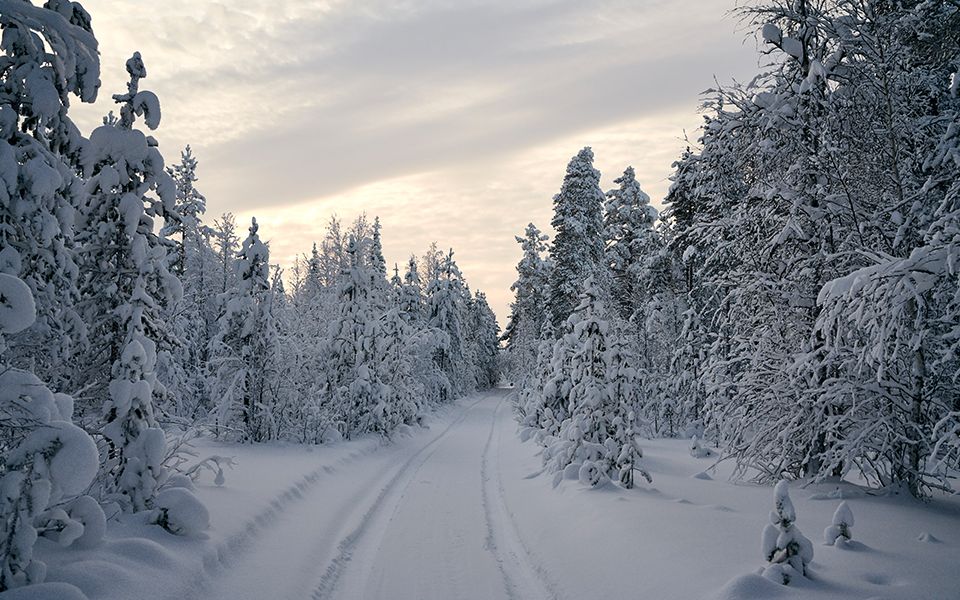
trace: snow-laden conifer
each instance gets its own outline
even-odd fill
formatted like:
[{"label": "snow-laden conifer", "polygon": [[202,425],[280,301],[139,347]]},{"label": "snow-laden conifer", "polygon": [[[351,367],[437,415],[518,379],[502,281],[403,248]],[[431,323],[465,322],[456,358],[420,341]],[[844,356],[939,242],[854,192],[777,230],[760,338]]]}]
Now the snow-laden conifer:
[{"label": "snow-laden conifer", "polygon": [[852,528],[855,523],[853,513],[846,501],[841,501],[833,515],[831,523],[824,531],[824,540],[827,545],[840,545],[852,539]]},{"label": "snow-laden conifer", "polygon": [[553,262],[547,294],[546,305],[554,320],[554,326],[559,328],[573,312],[577,306],[586,280],[592,276],[601,290],[607,277],[604,261],[603,223],[603,209],[604,195],[599,186],[600,174],[593,166],[594,155],[591,148],[585,147],[569,162],[560,192],[554,198],[554,214],[551,224],[556,233],[550,248],[550,254]]},{"label": "snow-laden conifer", "polygon": [[789,494],[789,483],[782,479],[775,487],[775,499],[774,508],[770,513],[770,521],[763,530],[762,539],[762,552],[768,564],[763,571],[764,577],[785,585],[790,583],[796,577],[806,576],[808,567],[813,558],[813,547],[811,543],[796,526],[796,512]]},{"label": "snow-laden conifer", "polygon": [[224,313],[219,320],[219,330],[212,343],[212,366],[215,371],[214,396],[216,403],[215,424],[219,433],[233,433],[242,440],[258,441],[269,438],[269,421],[273,398],[271,392],[277,369],[277,329],[272,307],[269,266],[269,249],[261,239],[257,222],[253,219],[247,236],[242,245],[234,266],[236,287],[227,290],[221,301]]}]

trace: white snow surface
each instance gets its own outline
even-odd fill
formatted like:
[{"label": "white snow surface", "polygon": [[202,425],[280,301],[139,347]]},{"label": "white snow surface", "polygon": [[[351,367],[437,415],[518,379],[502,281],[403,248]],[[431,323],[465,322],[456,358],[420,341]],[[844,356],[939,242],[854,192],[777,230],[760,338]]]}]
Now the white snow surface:
[{"label": "white snow surface", "polygon": [[109,524],[106,541],[92,549],[61,548],[45,538],[37,543],[38,556],[49,564],[48,581],[35,597],[18,589],[11,598],[45,598],[74,585],[91,599],[120,600],[135,594],[141,600],[380,599],[542,599],[713,598],[725,600],[779,598],[915,600],[957,598],[960,581],[955,564],[960,538],[960,499],[940,497],[924,504],[907,498],[867,496],[849,484],[790,485],[799,528],[816,532],[832,522],[838,488],[857,517],[857,540],[841,547],[817,545],[810,576],[782,587],[756,575],[764,561],[757,543],[774,497],[772,488],[728,482],[724,464],[709,472],[712,478],[695,477],[709,465],[689,455],[688,440],[643,440],[644,461],[654,480],[628,491],[608,482],[592,489],[572,479],[553,489],[534,442],[520,442],[511,407],[512,390],[499,389],[470,396],[427,420],[429,425],[386,443],[374,436],[327,446],[198,444],[199,453],[235,456],[238,462],[221,487],[201,479],[195,492],[210,510],[209,532],[190,537],[175,536],[149,523],[149,513],[123,516]]}]

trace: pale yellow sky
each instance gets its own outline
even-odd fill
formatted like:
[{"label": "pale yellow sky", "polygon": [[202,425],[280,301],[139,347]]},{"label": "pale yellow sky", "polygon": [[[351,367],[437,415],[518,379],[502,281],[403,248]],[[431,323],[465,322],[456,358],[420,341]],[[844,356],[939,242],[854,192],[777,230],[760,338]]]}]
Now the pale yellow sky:
[{"label": "pale yellow sky", "polygon": [[110,95],[124,90],[124,62],[135,49],[141,52],[149,75],[140,86],[158,93],[164,115],[156,136],[169,165],[177,161],[182,146],[189,143],[200,160],[199,187],[208,199],[208,221],[228,210],[245,220],[256,215],[277,263],[287,265],[321,236],[331,213],[349,219],[361,212],[381,217],[387,260],[401,262],[412,252],[421,254],[432,241],[453,249],[472,288],[483,290],[504,326],[520,249],[513,239],[531,220],[546,231],[568,159],[586,144],[593,147],[606,190],[627,165],[634,165],[641,184],[658,206],[668,187],[672,164],[684,147],[684,130],[695,136],[699,93],[719,80],[744,79],[757,69],[755,42],[727,13],[734,0],[696,0],[680,3],[663,0],[586,0],[365,2],[326,0],[166,0],[159,11],[155,0],[85,0],[101,45],[103,86],[97,105],[71,107],[80,128],[88,132],[110,108]]}]

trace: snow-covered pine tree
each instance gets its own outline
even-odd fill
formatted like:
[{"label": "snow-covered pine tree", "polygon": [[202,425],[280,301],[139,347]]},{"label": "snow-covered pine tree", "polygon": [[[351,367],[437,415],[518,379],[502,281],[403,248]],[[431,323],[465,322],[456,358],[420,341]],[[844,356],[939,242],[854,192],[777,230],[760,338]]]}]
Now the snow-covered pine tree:
[{"label": "snow-covered pine tree", "polygon": [[407,326],[405,347],[414,365],[413,370],[416,388],[422,390],[424,406],[434,406],[451,395],[450,383],[446,375],[439,367],[435,359],[436,355],[447,345],[447,335],[429,324],[423,286],[416,257],[412,254],[408,261],[399,295],[399,314]]},{"label": "snow-covered pine tree", "polygon": [[643,391],[638,379],[640,375],[635,366],[637,361],[622,325],[609,331],[606,361],[608,370],[606,375],[608,399],[607,409],[609,422],[604,445],[608,452],[608,459],[616,456],[614,464],[609,466],[611,473],[616,472],[620,485],[628,489],[634,487],[636,471],[650,483],[651,479],[649,473],[641,465],[642,451],[636,440],[637,416],[644,402],[643,398],[638,397]]},{"label": "snow-covered pine tree", "polygon": [[554,325],[558,330],[578,305],[578,299],[587,279],[593,276],[599,289],[603,290],[607,277],[604,261],[603,222],[602,211],[604,196],[599,186],[600,174],[593,166],[594,155],[590,147],[584,147],[568,164],[561,190],[554,198],[554,214],[551,224],[556,233],[549,254],[553,263],[547,292],[546,305],[554,320]]},{"label": "snow-covered pine tree", "polygon": [[228,289],[221,301],[224,313],[219,320],[219,332],[211,343],[212,365],[215,371],[214,391],[217,432],[222,434],[226,431],[235,431],[240,439],[247,441],[262,441],[270,435],[269,421],[273,400],[270,394],[277,371],[277,326],[272,310],[268,247],[260,238],[258,231],[259,227],[254,217],[235,263],[234,276],[237,283],[235,288]]},{"label": "snow-covered pine tree", "polygon": [[[545,424],[552,419],[545,412],[547,401],[545,394],[546,383],[553,373],[553,366],[552,361],[554,344],[557,340],[554,335],[551,319],[545,318],[540,338],[537,344],[537,352],[536,361],[524,385],[520,386],[516,404],[516,411],[522,427],[521,437],[525,440],[534,437],[541,443],[544,438]],[[550,405],[556,404],[551,397]]]},{"label": "snow-covered pine tree", "polygon": [[477,291],[469,305],[467,320],[468,324],[468,342],[471,348],[469,353],[472,358],[471,368],[476,389],[487,389],[496,385],[499,377],[499,327],[494,314],[489,305],[483,292]]},{"label": "snow-covered pine tree", "polygon": [[[237,227],[234,215],[228,212],[221,215],[220,219],[215,219],[211,234],[213,245],[217,258],[217,283],[216,290],[218,294],[223,294],[236,286],[235,260],[240,248],[240,241],[237,235]],[[222,306],[219,311],[222,316]]]},{"label": "snow-covered pine tree", "polygon": [[444,398],[445,401],[451,401],[469,391],[467,375],[464,368],[467,364],[464,343],[465,338],[464,323],[468,293],[464,285],[462,275],[453,257],[452,248],[444,258],[434,278],[428,281],[426,293],[430,327],[434,328],[445,336],[445,343],[439,348],[435,357],[437,365],[445,375],[450,384],[452,397]]},{"label": "snow-covered pine tree", "polygon": [[423,328],[425,319],[424,308],[423,286],[421,281],[415,256],[411,255],[408,261],[400,293],[399,305],[400,313],[406,322],[416,329]]},{"label": "snow-covered pine tree", "polygon": [[516,295],[511,307],[511,314],[502,339],[506,342],[505,354],[509,370],[508,375],[518,383],[522,388],[536,361],[538,341],[544,325],[545,315],[543,308],[545,303],[545,293],[549,279],[550,264],[545,258],[548,237],[542,232],[531,222],[526,228],[523,237],[519,236],[515,237],[523,252],[521,259],[517,265],[517,279],[510,288]]},{"label": "snow-covered pine tree", "polygon": [[377,377],[384,385],[384,393],[386,397],[384,413],[381,417],[380,429],[387,436],[398,424],[414,424],[421,417],[425,395],[425,388],[416,371],[416,358],[409,345],[410,339],[415,333],[411,326],[404,320],[397,306],[391,306],[379,319],[378,330],[380,334],[375,342],[376,362],[378,368]]},{"label": "snow-covered pine tree", "polygon": [[851,540],[852,536],[851,529],[855,523],[853,514],[846,501],[841,501],[836,510],[832,518],[831,525],[824,529],[824,540],[827,545],[842,545]]},{"label": "snow-covered pine tree", "polygon": [[181,279],[185,278],[188,248],[197,244],[201,229],[201,219],[206,210],[206,199],[196,188],[194,184],[198,179],[196,173],[198,162],[189,145],[181,152],[181,162],[166,169],[176,185],[176,219],[165,224],[162,235],[172,237],[178,242],[171,271]]},{"label": "snow-covered pine tree", "polygon": [[610,295],[612,307],[619,318],[632,325],[633,338],[637,346],[635,366],[641,371],[644,401],[642,414],[653,423],[654,432],[674,436],[682,418],[675,398],[669,391],[668,375],[671,356],[676,345],[679,326],[678,306],[675,298],[673,264],[664,247],[664,238],[668,230],[655,228],[658,212],[649,204],[649,197],[641,189],[631,166],[615,182],[619,186],[607,192],[604,216],[604,229],[606,261],[610,271],[611,285]]},{"label": "snow-covered pine tree", "polygon": [[581,482],[594,486],[614,476],[625,486],[631,487],[634,481],[633,472],[639,470],[645,478],[650,478],[639,465],[640,451],[634,439],[632,409],[635,373],[631,369],[625,344],[615,339],[618,334],[611,332],[597,283],[591,278],[585,284],[578,307],[568,319],[566,336],[570,352],[569,364],[560,372],[569,383],[562,388],[568,390],[562,399],[570,415],[563,420],[557,437],[547,441],[544,459],[550,469],[556,473],[556,481],[575,468]]},{"label": "snow-covered pine tree", "polygon": [[386,263],[383,252],[381,233],[381,225],[379,216],[375,216],[369,247],[369,266],[377,276],[385,279],[387,274]]},{"label": "snow-covered pine tree", "polygon": [[0,15],[3,37],[0,44],[4,65],[0,78],[0,106],[0,261],[18,270],[4,269],[23,280],[31,290],[38,314],[32,325],[14,334],[7,334],[7,364],[28,369],[58,389],[83,384],[70,381],[72,359],[82,350],[86,330],[76,310],[78,277],[74,241],[75,212],[83,196],[83,184],[78,175],[81,152],[87,142],[68,116],[70,95],[77,95],[82,102],[94,102],[99,86],[99,57],[89,15],[78,3],[54,0],[36,8],[30,1],[5,6]]},{"label": "snow-covered pine tree", "polygon": [[154,415],[154,399],[165,392],[156,375],[158,341],[172,346],[165,312],[181,298],[182,288],[178,279],[167,270],[166,246],[155,231],[155,218],[162,218],[175,209],[175,185],[167,173],[155,140],[134,128],[135,118],[142,115],[147,126],[154,130],[160,122],[160,106],[154,93],[139,89],[139,82],[147,74],[138,52],[125,63],[130,79],[126,93],[113,96],[120,106],[120,117],[95,129],[82,155],[88,195],[82,209],[83,228],[77,235],[81,255],[82,305],[91,340],[81,376],[89,383],[86,398],[103,400],[103,433],[109,445],[104,491],[128,511],[148,509],[167,474],[162,464],[167,443]]},{"label": "snow-covered pine tree", "polygon": [[633,167],[627,167],[622,176],[614,180],[618,187],[607,192],[604,210],[604,230],[606,263],[610,269],[612,306],[623,321],[631,321],[649,295],[649,290],[643,289],[649,265],[656,253],[655,232],[653,228],[658,216],[656,209],[651,206],[649,196],[643,192],[636,179]]},{"label": "snow-covered pine tree", "polygon": [[387,422],[390,416],[387,407],[387,390],[378,377],[383,368],[378,363],[377,342],[380,334],[378,318],[374,310],[372,269],[364,263],[361,244],[351,237],[346,248],[349,266],[342,275],[340,286],[340,297],[336,315],[331,323],[326,366],[328,374],[330,400],[334,403],[341,422],[341,433],[348,439],[360,434],[373,431],[383,434],[390,433],[394,424]]},{"label": "snow-covered pine tree", "polygon": [[792,501],[789,496],[789,483],[782,479],[775,487],[775,507],[770,513],[770,522],[766,526],[762,535],[762,549],[764,557],[768,564],[763,571],[763,576],[775,582],[787,585],[796,577],[806,576],[808,567],[813,558],[813,546],[795,525],[796,514]]},{"label": "snow-covered pine tree", "polygon": [[167,319],[172,322],[176,339],[183,343],[179,347],[161,350],[158,355],[158,373],[165,382],[171,404],[162,407],[167,414],[187,420],[197,419],[210,409],[208,382],[209,343],[216,333],[216,323],[218,316],[217,296],[219,292],[218,259],[211,242],[212,230],[201,222],[206,208],[206,199],[196,188],[198,162],[188,145],[181,154],[181,162],[167,169],[176,186],[176,204],[175,217],[166,222],[161,232],[173,245],[171,271],[180,279],[183,286],[183,296]]}]

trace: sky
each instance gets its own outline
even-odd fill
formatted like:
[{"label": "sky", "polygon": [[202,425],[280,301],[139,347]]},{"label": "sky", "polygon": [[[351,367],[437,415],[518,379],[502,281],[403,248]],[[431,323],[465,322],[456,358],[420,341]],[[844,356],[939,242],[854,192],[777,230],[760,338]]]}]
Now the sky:
[{"label": "sky", "polygon": [[97,103],[70,107],[80,130],[89,132],[112,107],[111,95],[125,91],[125,60],[140,50],[148,75],[140,86],[159,95],[163,119],[155,135],[168,164],[178,163],[180,150],[189,143],[200,163],[197,186],[208,200],[207,221],[229,210],[244,223],[256,215],[262,237],[270,242],[272,261],[287,266],[321,237],[331,214],[349,220],[363,212],[382,219],[386,260],[403,264],[410,253],[422,254],[432,241],[452,249],[471,287],[485,292],[503,327],[507,319],[520,249],[514,238],[532,221],[548,233],[554,195],[559,191],[567,162],[582,146],[592,146],[605,191],[629,164],[658,208],[668,188],[672,162],[697,134],[701,93],[718,82],[747,81],[758,68],[755,33],[729,14],[735,0],[534,0],[528,1],[182,0],[83,0],[100,44],[103,83]]}]

